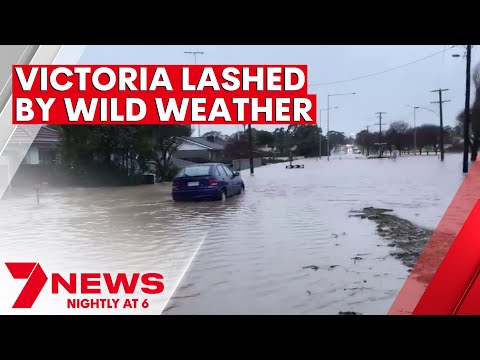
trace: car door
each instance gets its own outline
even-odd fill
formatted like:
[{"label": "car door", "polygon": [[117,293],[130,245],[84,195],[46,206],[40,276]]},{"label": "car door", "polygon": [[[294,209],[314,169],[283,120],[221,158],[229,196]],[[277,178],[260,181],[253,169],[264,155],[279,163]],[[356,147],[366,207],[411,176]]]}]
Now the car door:
[{"label": "car door", "polygon": [[229,189],[230,195],[234,195],[234,194],[238,193],[239,189],[237,179],[234,175],[232,171],[226,166],[222,165],[222,167],[224,170],[227,176],[229,183]]},{"label": "car door", "polygon": [[218,165],[217,167],[217,171],[219,175],[220,179],[222,183],[222,186],[225,186],[226,190],[226,196],[230,196],[231,191],[230,186],[230,180],[226,172],[223,167],[224,166]]}]

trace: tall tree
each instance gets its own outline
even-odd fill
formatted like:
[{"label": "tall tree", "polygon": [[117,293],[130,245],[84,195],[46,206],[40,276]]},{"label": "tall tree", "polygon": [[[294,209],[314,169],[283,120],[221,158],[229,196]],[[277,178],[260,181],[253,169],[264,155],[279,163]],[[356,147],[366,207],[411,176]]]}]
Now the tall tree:
[{"label": "tall tree", "polygon": [[280,156],[288,156],[290,151],[291,143],[290,139],[291,135],[291,134],[288,129],[286,130],[282,127],[280,128],[276,128],[273,133],[274,137],[274,141],[275,147],[277,151]]},{"label": "tall tree", "polygon": [[[224,153],[225,161],[229,161],[239,159],[249,159],[249,152],[250,144],[249,146],[248,136],[244,136],[239,139],[236,137],[231,137],[227,142],[224,149]],[[259,157],[263,156],[263,153],[259,152],[256,144],[254,142],[253,147],[253,157]]]},{"label": "tall tree", "polygon": [[431,147],[433,151],[437,154],[438,150],[439,138],[440,129],[438,125],[429,124],[425,124],[417,128],[417,146],[419,149],[421,155],[422,149],[426,147]]},{"label": "tall tree", "polygon": [[378,135],[376,135],[366,130],[363,130],[356,134],[356,139],[355,144],[362,147],[363,153],[363,154],[367,156],[370,155],[370,150],[375,142],[374,139],[378,138]]},{"label": "tall tree", "polygon": [[219,131],[210,131],[205,133],[201,136],[204,137],[210,137],[210,136],[222,138],[224,137],[222,133]]},{"label": "tall tree", "polygon": [[332,150],[340,145],[345,145],[345,140],[346,138],[344,133],[336,131],[330,130],[327,135],[329,139],[329,147],[330,147],[329,151],[331,152],[331,150]]},{"label": "tall tree", "polygon": [[164,125],[160,126],[144,125],[109,125],[69,126],[58,128],[62,135],[62,162],[72,171],[77,174],[85,174],[93,177],[100,171],[106,172],[115,170],[113,175],[119,172],[130,177],[147,170],[150,162],[154,161],[157,166],[157,174],[160,179],[168,178],[171,167],[171,156],[179,144],[178,137],[191,135],[191,126],[181,125]]},{"label": "tall tree", "polygon": [[400,155],[405,148],[408,144],[408,137],[409,124],[404,121],[396,121],[391,123],[389,128],[386,133],[386,140],[390,147],[393,145],[399,152]]},{"label": "tall tree", "polygon": [[[470,109],[470,128],[469,130],[470,138],[471,162],[476,160],[480,145],[480,62],[475,68],[472,75],[473,81],[475,88],[475,96],[474,101]],[[457,117],[457,121],[463,130],[463,125],[465,117],[465,110],[462,110]]]},{"label": "tall tree", "polygon": [[153,148],[155,152],[155,156],[154,160],[156,164],[157,174],[158,179],[162,180],[170,178],[172,174],[170,174],[172,154],[176,151],[178,147],[182,142],[180,137],[188,137],[193,133],[190,125],[166,125],[158,126],[154,125],[151,126],[154,145]]},{"label": "tall tree", "polygon": [[302,156],[318,156],[319,152],[319,142],[320,130],[317,125],[289,125],[288,130],[291,134],[291,141],[295,148],[295,155]]},{"label": "tall tree", "polygon": [[255,133],[255,140],[254,138],[255,143],[259,146],[267,146],[271,148],[274,146],[275,140],[273,133],[263,130],[257,130]]}]

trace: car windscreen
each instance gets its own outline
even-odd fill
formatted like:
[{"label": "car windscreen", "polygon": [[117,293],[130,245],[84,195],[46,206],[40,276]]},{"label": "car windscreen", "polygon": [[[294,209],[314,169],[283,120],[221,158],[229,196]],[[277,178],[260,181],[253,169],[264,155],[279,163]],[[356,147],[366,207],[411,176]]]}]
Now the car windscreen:
[{"label": "car windscreen", "polygon": [[207,176],[210,174],[210,170],[211,166],[208,166],[204,165],[202,166],[197,166],[187,167],[180,171],[179,176],[186,176],[190,177],[199,176]]}]

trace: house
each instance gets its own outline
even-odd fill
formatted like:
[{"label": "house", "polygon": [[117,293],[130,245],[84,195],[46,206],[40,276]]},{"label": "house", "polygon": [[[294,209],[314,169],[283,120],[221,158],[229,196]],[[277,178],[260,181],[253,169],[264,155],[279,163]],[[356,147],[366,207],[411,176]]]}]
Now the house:
[{"label": "house", "polygon": [[212,136],[206,137],[184,137],[180,138],[181,143],[174,154],[175,158],[185,160],[196,162],[209,161],[222,161],[223,157],[223,153],[225,146],[225,141],[220,138]]},{"label": "house", "polygon": [[29,186],[44,183],[55,184],[62,181],[63,175],[56,165],[59,161],[61,136],[59,132],[46,126],[38,125],[17,125],[6,146],[3,154],[7,161],[3,164],[6,168],[10,185]]},{"label": "house", "polygon": [[28,125],[21,125],[16,127],[9,142],[8,149],[14,152],[16,148],[20,149],[27,144],[31,144],[23,159],[22,164],[29,165],[49,165],[57,163],[59,161],[61,134],[57,131],[46,126]]}]

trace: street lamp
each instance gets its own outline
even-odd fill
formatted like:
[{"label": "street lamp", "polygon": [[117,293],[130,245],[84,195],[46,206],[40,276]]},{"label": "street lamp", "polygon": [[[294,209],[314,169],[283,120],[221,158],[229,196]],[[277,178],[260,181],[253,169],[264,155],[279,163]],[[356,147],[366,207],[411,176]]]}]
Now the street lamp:
[{"label": "street lamp", "polygon": [[189,52],[185,51],[184,53],[186,54],[190,54],[194,56],[194,64],[197,64],[196,57],[197,55],[204,54],[204,52],[198,51]]},{"label": "street lamp", "polygon": [[419,109],[426,110],[435,113],[437,113],[433,110],[428,108],[417,106],[405,105],[408,107],[413,108],[414,112],[414,119],[413,117],[414,125],[414,153],[416,156],[417,148],[417,135],[416,118],[416,110]]},{"label": "street lamp", "polygon": [[329,119],[330,101],[330,97],[339,96],[351,95],[355,95],[357,93],[353,92],[351,93],[333,94],[328,94],[327,99],[327,142],[327,158],[329,162],[330,153],[329,144]]},{"label": "street lamp", "polygon": [[331,109],[338,109],[338,107],[334,107],[332,108],[328,108],[320,109],[319,112],[319,128],[320,132],[319,149],[319,159],[321,159],[321,155],[322,145],[321,147],[322,141],[322,133],[323,133],[321,125],[321,117],[322,111],[325,111]]},{"label": "street lamp", "polygon": [[[194,63],[196,66],[197,62],[197,55],[203,55],[204,53],[205,52],[197,51],[186,51],[183,53],[193,55],[194,59]],[[198,125],[198,137],[202,136],[201,135],[200,129],[200,125]]]}]

